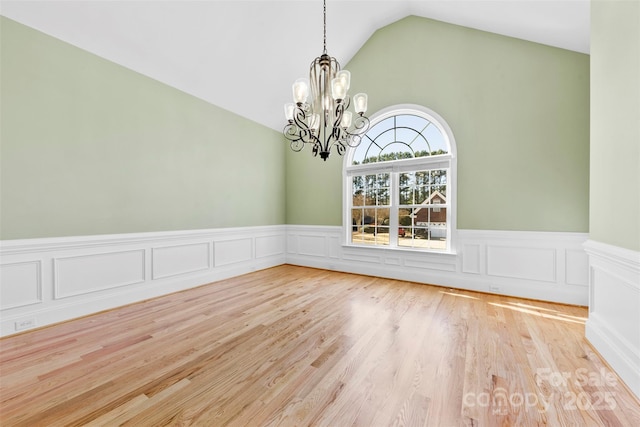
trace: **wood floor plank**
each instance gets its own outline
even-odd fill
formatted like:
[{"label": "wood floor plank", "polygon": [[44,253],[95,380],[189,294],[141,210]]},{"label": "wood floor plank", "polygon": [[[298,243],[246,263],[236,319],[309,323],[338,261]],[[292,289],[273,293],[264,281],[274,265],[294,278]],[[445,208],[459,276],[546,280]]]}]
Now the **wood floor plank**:
[{"label": "wood floor plank", "polygon": [[0,425],[5,426],[191,425],[214,426],[543,426],[640,426],[640,403],[583,337],[587,308],[505,297],[386,279],[285,265],[233,278],[0,340]]}]

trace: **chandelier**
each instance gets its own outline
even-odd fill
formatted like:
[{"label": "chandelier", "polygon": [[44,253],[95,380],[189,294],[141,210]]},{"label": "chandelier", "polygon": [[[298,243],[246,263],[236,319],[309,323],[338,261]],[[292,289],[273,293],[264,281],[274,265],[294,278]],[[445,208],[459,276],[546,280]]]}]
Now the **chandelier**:
[{"label": "chandelier", "polygon": [[[326,0],[324,0],[323,6],[324,24],[323,53],[311,63],[309,77],[296,80],[293,85],[293,103],[285,104],[285,115],[288,122],[283,131],[284,136],[289,140],[291,149],[297,152],[302,150],[306,144],[311,144],[314,157],[318,155],[326,162],[334,145],[339,155],[343,155],[347,146],[356,147],[360,142],[363,135],[369,128],[369,120],[364,114],[367,108],[367,94],[359,93],[353,96],[353,107],[355,114],[348,110],[352,101],[347,93],[350,85],[350,73],[346,70],[342,70],[337,60],[327,54],[326,43]],[[308,103],[309,89],[311,87],[311,99]]]}]

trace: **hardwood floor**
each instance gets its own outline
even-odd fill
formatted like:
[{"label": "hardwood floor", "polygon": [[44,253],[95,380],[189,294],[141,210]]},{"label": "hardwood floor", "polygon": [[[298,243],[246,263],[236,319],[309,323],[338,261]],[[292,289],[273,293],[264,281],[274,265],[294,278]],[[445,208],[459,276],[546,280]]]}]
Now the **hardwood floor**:
[{"label": "hardwood floor", "polygon": [[397,281],[284,265],[0,340],[0,417],[2,426],[124,425],[137,426],[185,425],[233,426],[353,426],[421,425],[432,426],[640,426],[640,404],[584,339],[585,308],[516,299]]}]

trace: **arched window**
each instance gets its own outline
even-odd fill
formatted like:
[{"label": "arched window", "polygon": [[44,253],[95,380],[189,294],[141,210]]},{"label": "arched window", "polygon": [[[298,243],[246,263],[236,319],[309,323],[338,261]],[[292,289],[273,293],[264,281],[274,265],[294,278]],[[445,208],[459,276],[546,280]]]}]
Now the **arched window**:
[{"label": "arched window", "polygon": [[371,126],[358,146],[348,150],[344,160],[344,188],[345,202],[344,223],[347,245],[375,247],[402,248],[439,252],[454,252],[456,184],[456,158],[454,137],[448,125],[439,115],[424,107],[411,105],[391,107],[377,113],[371,119]]}]

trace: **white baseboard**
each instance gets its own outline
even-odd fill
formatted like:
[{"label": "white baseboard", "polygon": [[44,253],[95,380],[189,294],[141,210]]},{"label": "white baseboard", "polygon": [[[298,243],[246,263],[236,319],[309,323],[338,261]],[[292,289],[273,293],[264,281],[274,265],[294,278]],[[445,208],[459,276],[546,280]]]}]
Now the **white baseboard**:
[{"label": "white baseboard", "polygon": [[456,253],[429,253],[410,250],[389,249],[343,245],[342,228],[338,227],[288,225],[287,230],[287,262],[293,264],[432,284],[455,288],[585,306],[588,304],[588,260],[582,245],[587,239],[587,233],[528,232],[457,230]]},{"label": "white baseboard", "polygon": [[590,283],[589,319],[586,324],[586,337],[607,362],[618,374],[636,396],[640,399],[640,253],[590,240],[583,245],[589,257]]},{"label": "white baseboard", "polygon": [[258,270],[283,264],[286,260],[286,226],[265,226],[171,232],[143,233],[113,235],[3,241],[0,247],[0,337],[28,329],[63,321]]}]

